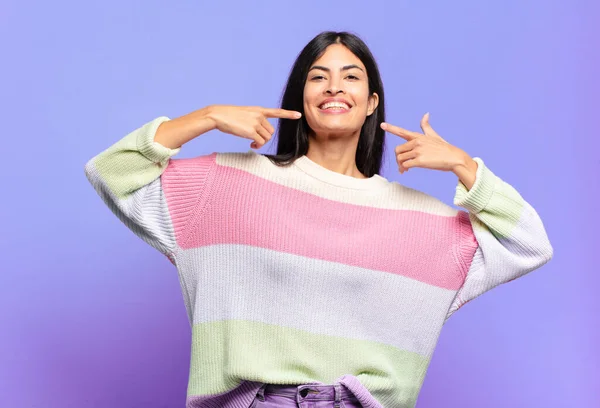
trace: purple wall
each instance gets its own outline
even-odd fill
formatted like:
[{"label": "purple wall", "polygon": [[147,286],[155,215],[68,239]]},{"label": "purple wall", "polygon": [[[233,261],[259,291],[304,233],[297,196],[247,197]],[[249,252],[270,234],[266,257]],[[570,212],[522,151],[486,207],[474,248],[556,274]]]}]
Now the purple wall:
[{"label": "purple wall", "polygon": [[[587,1],[421,2],[296,2],[212,2],[103,1],[1,1],[0,20],[2,141],[0,267],[0,407],[183,407],[187,385],[190,331],[175,269],[163,256],[128,231],[104,205],[83,176],[85,162],[143,123],[161,115],[175,117],[212,103],[276,106],[295,55],[319,30],[353,30],[365,39],[379,61],[386,89],[388,122],[418,131],[421,115],[430,110],[432,126],[448,141],[485,160],[495,173],[515,187],[540,213],[555,250],[554,260],[534,273],[498,288],[463,307],[445,326],[424,384],[417,407],[600,407],[600,325],[598,207],[600,170],[598,124],[600,16],[598,2]],[[419,168],[400,176],[391,153],[383,175],[452,203],[456,176]],[[179,157],[189,157],[214,151],[248,151],[250,142],[214,132],[186,145]],[[402,140],[388,136],[389,152]]]}]

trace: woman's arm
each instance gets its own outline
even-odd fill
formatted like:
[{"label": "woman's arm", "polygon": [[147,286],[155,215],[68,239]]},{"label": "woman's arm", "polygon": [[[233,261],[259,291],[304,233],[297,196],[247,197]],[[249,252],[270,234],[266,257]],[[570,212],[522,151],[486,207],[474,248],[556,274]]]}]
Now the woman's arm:
[{"label": "woman's arm", "polygon": [[85,166],[85,175],[106,204],[128,228],[141,238],[173,261],[175,248],[175,230],[180,231],[187,222],[187,217],[192,211],[199,194],[203,194],[209,172],[215,162],[213,154],[189,159],[171,160],[187,142],[213,129],[252,140],[255,147],[263,146],[272,136],[274,129],[266,118],[298,119],[300,113],[279,109],[218,105],[211,105],[172,120],[166,117],[159,117],[128,134],[122,139],[87,162]]},{"label": "woman's arm", "polygon": [[[169,165],[170,159],[180,151],[182,145],[208,131],[214,128],[213,122],[206,114],[206,108],[172,120],[164,116],[154,119],[128,134],[116,143],[87,162],[85,166],[86,177],[107,206],[126,226],[147,243],[165,255],[174,263],[175,237],[173,223],[161,177]],[[175,174],[170,178],[183,187],[186,182],[195,183],[195,187],[202,185],[212,161],[208,155],[195,160],[195,165],[185,174]],[[185,200],[183,196],[191,194],[183,189],[178,193],[178,203],[187,203],[192,206],[194,200]],[[177,209],[185,213],[187,209]]]},{"label": "woman's arm", "polygon": [[[473,158],[478,163],[473,186],[469,189],[459,180],[453,204],[466,208],[469,214],[463,212],[459,216],[461,224],[461,254],[472,254],[468,259],[462,259],[467,270],[464,284],[459,291],[448,313],[448,317],[462,305],[489,290],[501,284],[515,279],[542,266],[552,258],[553,250],[540,217],[532,206],[510,185],[502,180],[489,169],[480,158]],[[473,251],[463,250],[467,248],[476,249]]]},{"label": "woman's arm", "polygon": [[211,116],[213,108],[209,106],[174,119],[161,123],[158,128],[154,137],[154,141],[170,149],[177,149],[186,143],[199,136],[207,132],[216,128],[216,122]]},{"label": "woman's arm", "polygon": [[181,148],[171,149],[154,141],[156,130],[170,119],[166,117],[159,117],[131,132],[119,141],[88,161],[85,166],[85,174],[91,184],[107,206],[122,222],[138,236],[172,260],[172,254],[175,247],[174,233],[161,183],[160,177],[167,167],[170,158],[179,152]]}]

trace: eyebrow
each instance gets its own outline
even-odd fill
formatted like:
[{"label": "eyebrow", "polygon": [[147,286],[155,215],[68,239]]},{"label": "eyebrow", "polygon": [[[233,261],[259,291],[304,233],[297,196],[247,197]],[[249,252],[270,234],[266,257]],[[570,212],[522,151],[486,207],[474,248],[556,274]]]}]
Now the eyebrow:
[{"label": "eyebrow", "polygon": [[[349,70],[355,68],[360,70],[364,72],[364,70],[360,67],[354,64],[350,64],[352,65],[347,65],[341,68],[341,71],[344,71]],[[309,69],[309,72],[316,69],[328,72],[332,71],[328,68],[323,66],[314,66]]]}]

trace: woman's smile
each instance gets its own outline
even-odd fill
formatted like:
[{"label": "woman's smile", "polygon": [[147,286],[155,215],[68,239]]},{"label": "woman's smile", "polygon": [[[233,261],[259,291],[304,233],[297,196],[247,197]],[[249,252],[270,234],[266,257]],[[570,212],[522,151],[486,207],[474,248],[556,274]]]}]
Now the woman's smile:
[{"label": "woman's smile", "polygon": [[319,112],[325,114],[343,114],[349,112],[352,108],[349,102],[342,98],[326,98],[319,106]]}]

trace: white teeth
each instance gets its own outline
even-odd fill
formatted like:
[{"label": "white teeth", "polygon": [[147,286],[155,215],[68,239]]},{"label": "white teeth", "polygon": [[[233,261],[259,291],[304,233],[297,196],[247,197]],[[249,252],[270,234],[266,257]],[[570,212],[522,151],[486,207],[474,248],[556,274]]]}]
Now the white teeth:
[{"label": "white teeth", "polygon": [[346,104],[342,102],[329,102],[329,103],[322,104],[320,108],[324,110],[327,109],[333,108],[344,109],[349,109],[349,106]]}]

